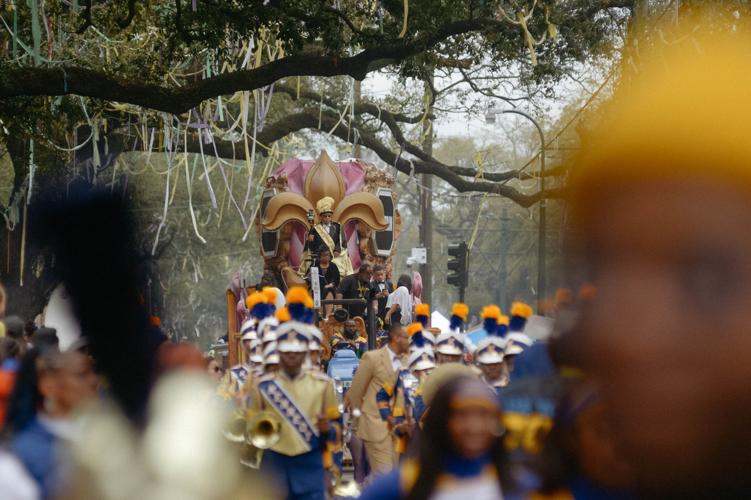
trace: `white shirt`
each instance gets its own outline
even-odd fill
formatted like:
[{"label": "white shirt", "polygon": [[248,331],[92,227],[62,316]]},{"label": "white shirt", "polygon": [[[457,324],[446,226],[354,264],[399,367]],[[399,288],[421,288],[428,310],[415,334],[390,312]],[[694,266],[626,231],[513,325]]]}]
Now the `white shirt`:
[{"label": "white shirt", "polygon": [[39,488],[21,463],[10,453],[0,449],[0,491],[2,491],[2,497],[7,500],[37,500],[41,498]]},{"label": "white shirt", "polygon": [[389,354],[389,356],[391,363],[392,369],[396,372],[397,372],[401,369],[402,365],[399,356],[391,350],[389,346],[387,344],[386,348]]},{"label": "white shirt", "polygon": [[430,497],[431,500],[464,500],[470,498],[474,500],[503,500],[503,495],[496,478],[483,475],[481,476],[453,481],[439,488]]},{"label": "white shirt", "polygon": [[410,324],[412,321],[412,311],[413,307],[411,294],[405,286],[400,286],[393,292],[388,297],[386,306],[388,310],[395,304],[399,305],[401,314],[401,319],[400,323],[405,326]]}]

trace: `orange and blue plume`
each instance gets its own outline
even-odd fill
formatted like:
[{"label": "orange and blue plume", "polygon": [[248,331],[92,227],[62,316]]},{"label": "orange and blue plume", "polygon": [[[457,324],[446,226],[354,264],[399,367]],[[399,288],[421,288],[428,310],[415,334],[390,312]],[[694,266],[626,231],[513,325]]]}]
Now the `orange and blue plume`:
[{"label": "orange and blue plume", "polygon": [[286,322],[291,320],[291,316],[290,315],[287,307],[283,307],[280,309],[276,310],[275,315],[276,319],[281,323]]},{"label": "orange and blue plume", "polygon": [[306,288],[300,286],[296,286],[289,289],[286,296],[287,302],[287,307],[290,315],[293,320],[301,322],[306,322],[306,318],[308,315],[308,308],[305,306],[311,301],[310,296]]},{"label": "orange and blue plume", "polygon": [[504,337],[508,333],[509,329],[509,317],[504,315],[500,315],[498,321],[498,336]]},{"label": "orange and blue plume", "polygon": [[260,321],[261,320],[273,314],[266,301],[266,295],[260,292],[255,292],[246,297],[246,306],[249,311],[250,316]]},{"label": "orange and blue plume", "polygon": [[483,319],[483,327],[489,336],[499,335],[499,323],[498,321],[501,316],[501,311],[499,307],[494,305],[488,305],[483,308],[481,315]]},{"label": "orange and blue plume", "polygon": [[277,295],[276,290],[272,287],[263,287],[262,292],[266,298],[266,302],[269,307],[271,314],[274,314],[276,310],[276,305]]},{"label": "orange and blue plume", "polygon": [[426,328],[428,324],[430,313],[429,304],[420,303],[415,308],[415,316],[417,321],[422,324],[422,328]]},{"label": "orange and blue plume", "polygon": [[526,324],[527,320],[533,313],[532,308],[524,302],[513,302],[511,310],[511,316],[509,326],[509,331],[522,331]]},{"label": "orange and blue plume", "polygon": [[466,320],[468,316],[469,312],[469,308],[466,304],[460,303],[455,303],[452,308],[452,314],[450,320],[450,330],[456,330],[460,329],[462,325]]},{"label": "orange and blue plume", "polygon": [[419,322],[415,322],[410,324],[407,328],[407,332],[410,336],[413,345],[417,348],[423,348],[425,344],[425,340],[423,336],[423,324]]}]

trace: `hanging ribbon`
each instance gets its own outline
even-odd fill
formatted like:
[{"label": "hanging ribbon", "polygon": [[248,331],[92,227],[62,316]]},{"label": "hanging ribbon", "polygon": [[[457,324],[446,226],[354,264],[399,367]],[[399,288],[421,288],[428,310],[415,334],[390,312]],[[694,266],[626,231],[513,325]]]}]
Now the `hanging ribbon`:
[{"label": "hanging ribbon", "polygon": [[[11,2],[12,7],[13,11],[13,30],[11,34],[12,36],[12,51],[13,59],[16,60],[17,58],[17,39],[15,35],[18,31],[18,10],[15,2]],[[4,19],[2,23],[5,23]]]},{"label": "hanging ribbon", "polygon": [[409,5],[409,0],[403,0],[403,26],[398,38],[402,38],[406,35],[408,23]]},{"label": "hanging ribbon", "polygon": [[23,282],[25,263],[26,237],[27,231],[27,223],[28,201],[28,192],[27,195],[27,201],[24,205],[23,212],[22,233],[21,238],[21,248],[19,266],[19,286],[22,287],[24,286],[24,280]]},{"label": "hanging ribbon", "polygon": [[168,212],[170,189],[170,180],[172,168],[173,151],[177,150],[179,143],[179,127],[176,136],[177,142],[174,149],[172,148],[171,133],[171,124],[169,125],[166,117],[163,119],[164,123],[164,148],[167,165],[166,180],[163,210],[161,219],[157,228],[156,234],[152,248],[151,254],[155,255],[161,232],[165,225]]},{"label": "hanging ribbon", "polygon": [[26,201],[27,204],[29,204],[33,190],[33,185],[35,170],[35,162],[34,155],[35,149],[34,140],[31,138],[30,143],[29,166],[28,164],[29,172],[29,178],[28,191]]},{"label": "hanging ribbon", "polygon": [[244,149],[246,162],[246,166],[248,173],[248,180],[245,197],[243,203],[243,209],[244,211],[249,200],[252,183],[252,179],[254,167],[256,142],[257,121],[257,109],[258,103],[256,97],[256,91],[253,91],[254,100],[253,143],[251,153],[248,142],[247,120],[249,109],[249,101],[250,93],[246,91],[241,99],[241,109],[243,124],[242,129],[243,133]]},{"label": "hanging ribbon", "polygon": [[479,226],[480,221],[483,210],[488,193],[484,193],[480,202],[477,216],[473,230],[472,234],[468,243],[469,250],[471,250],[474,244],[477,237]]},{"label": "hanging ribbon", "polygon": [[[196,217],[192,201],[192,177],[188,169],[188,163],[186,160],[185,164],[185,168],[186,182],[188,194],[189,210],[191,217],[191,219],[195,234],[202,243],[206,244],[207,242],[201,235],[198,230]],[[197,161],[197,157],[194,156],[193,169],[193,174],[195,174],[196,167]],[[185,142],[187,145],[187,130],[186,128]]]},{"label": "hanging ribbon", "polygon": [[[244,228],[246,228],[247,224],[242,210],[235,199],[230,186],[224,169],[220,161],[218,162],[218,166],[226,187],[229,196],[232,203],[236,208],[239,214]],[[212,136],[212,143],[215,154],[218,160],[221,159],[215,142]]]},{"label": "hanging ribbon", "polygon": [[41,29],[39,23],[39,8],[37,0],[27,0],[27,6],[29,7],[31,14],[31,19],[32,37],[34,61],[36,66],[40,66],[42,62],[41,53]]}]

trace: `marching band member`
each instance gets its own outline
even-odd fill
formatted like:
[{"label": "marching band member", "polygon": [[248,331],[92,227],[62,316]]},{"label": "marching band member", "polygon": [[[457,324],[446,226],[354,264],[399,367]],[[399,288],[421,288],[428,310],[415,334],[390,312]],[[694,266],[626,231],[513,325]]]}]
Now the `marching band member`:
[{"label": "marching band member", "polygon": [[499,321],[503,318],[499,307],[494,305],[489,305],[484,308],[482,312],[483,324],[484,329],[487,333],[487,337],[483,338],[478,344],[475,354],[475,360],[479,366],[482,372],[481,379],[486,383],[500,396],[501,388],[508,384],[508,376],[504,377],[504,354],[506,347],[506,341],[501,334]]},{"label": "marching band member", "polygon": [[[277,350],[279,354],[279,371],[262,377],[257,384],[252,398],[251,415],[264,411],[270,412],[281,421],[280,436],[278,442],[265,452],[261,464],[261,470],[275,476],[284,490],[287,498],[324,499],[326,490],[324,477],[325,469],[324,454],[330,458],[330,444],[335,443],[338,436],[337,423],[340,416],[333,381],[321,373],[303,369],[310,342],[307,325],[297,321],[287,321],[277,329]],[[292,288],[287,297],[291,313],[303,301],[297,302],[306,290],[299,288]]]},{"label": "marching band member", "polygon": [[522,350],[532,345],[535,341],[523,332],[528,319],[532,316],[533,312],[532,308],[528,304],[521,302],[513,302],[511,310],[511,316],[508,328],[509,332],[506,337],[507,340],[520,346]]},{"label": "marching band member", "polygon": [[263,351],[262,361],[263,367],[263,375],[267,375],[272,373],[276,373],[279,369],[279,355],[277,351],[277,344],[275,341],[267,344]]},{"label": "marching band member", "polygon": [[504,352],[503,373],[507,384],[513,371],[515,358],[534,343],[534,340],[524,333],[524,329],[528,318],[532,315],[532,308],[528,305],[522,302],[516,302],[512,304],[511,315],[508,328],[508,332],[505,337],[507,342]]},{"label": "marching band member", "polygon": [[280,325],[283,323],[291,320],[291,316],[290,316],[288,308],[285,306],[275,311],[275,317]]},{"label": "marching band member", "polygon": [[277,309],[277,304],[279,301],[279,295],[281,292],[277,287],[273,286],[264,286],[261,291],[264,295],[266,299],[266,303],[269,309],[269,315],[273,316]]},{"label": "marching band member", "polygon": [[460,330],[469,313],[469,307],[465,304],[458,303],[453,305],[449,329],[439,335],[436,339],[435,346],[436,358],[437,364],[454,363],[461,363],[465,348],[466,341]]},{"label": "marching band member", "polygon": [[309,345],[309,360],[311,369],[319,371],[323,370],[321,362],[322,361],[321,357],[323,337],[322,333],[318,328],[313,325],[308,325],[309,327],[310,340]]},{"label": "marching band member", "polygon": [[[435,356],[431,347],[426,342],[423,347],[419,347],[413,350],[409,359],[409,368],[417,383],[413,389],[407,388],[408,391],[412,391],[410,402],[412,416],[415,422],[421,422],[426,407],[425,406],[423,396],[423,386],[425,381],[435,367]],[[422,335],[426,334],[423,330]]]},{"label": "marching band member", "polygon": [[246,356],[250,369],[238,387],[237,398],[246,409],[249,405],[252,389],[259,376],[274,369],[273,363],[269,366],[266,357],[274,351],[270,346],[275,340],[275,330],[279,322],[274,316],[274,309],[273,302],[276,294],[269,288],[263,292],[256,292],[248,296],[246,300],[246,305],[250,313],[251,318],[245,324],[254,323],[254,337],[250,345],[250,354]]},{"label": "marching band member", "polygon": [[428,304],[422,303],[415,306],[415,320],[422,324],[422,335],[426,345],[428,345],[432,348],[434,348],[436,340],[434,333],[439,331],[437,328],[433,329],[428,326],[430,317],[430,309]]},{"label": "marching band member", "polygon": [[256,376],[259,376],[263,374],[263,367],[264,357],[263,355],[261,341],[255,338],[251,343],[251,352],[250,359],[251,369],[251,373]]},{"label": "marching band member", "polygon": [[256,330],[258,338],[264,343],[271,341],[274,337],[274,333],[279,324],[279,322],[275,316],[271,315],[262,319],[258,322]]},{"label": "marching band member", "polygon": [[243,352],[242,362],[235,365],[229,369],[222,379],[218,387],[217,391],[220,396],[226,400],[241,400],[244,386],[248,375],[252,373],[253,367],[250,359],[253,352],[253,342],[257,340],[257,335],[255,329],[255,322],[252,320],[248,320],[241,326],[241,344]]}]

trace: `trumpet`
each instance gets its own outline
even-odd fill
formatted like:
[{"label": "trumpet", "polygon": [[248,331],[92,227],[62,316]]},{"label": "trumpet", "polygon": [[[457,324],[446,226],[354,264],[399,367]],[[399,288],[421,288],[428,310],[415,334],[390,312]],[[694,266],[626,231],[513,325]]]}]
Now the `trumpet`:
[{"label": "trumpet", "polygon": [[281,436],[281,421],[278,416],[269,411],[263,411],[254,415],[247,421],[246,434],[246,439],[247,443],[259,449],[268,449],[277,444]]}]

